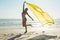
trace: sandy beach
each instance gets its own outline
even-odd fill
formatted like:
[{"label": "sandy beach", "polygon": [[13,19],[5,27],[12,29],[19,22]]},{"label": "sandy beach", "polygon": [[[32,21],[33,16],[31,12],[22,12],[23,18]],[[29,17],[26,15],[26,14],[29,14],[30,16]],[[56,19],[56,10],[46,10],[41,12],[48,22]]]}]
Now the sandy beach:
[{"label": "sandy beach", "polygon": [[[43,35],[42,30],[38,30],[34,29],[36,30],[28,29],[28,31],[25,35],[24,33],[24,29],[0,29],[0,40],[40,40],[41,39],[41,35]],[[59,29],[57,30],[58,29],[54,30],[45,30],[44,36],[45,35],[46,35],[50,36],[48,35],[53,36],[57,36],[54,38],[48,40],[60,40],[60,33]],[[47,37],[46,36],[46,38],[47,38]]]}]

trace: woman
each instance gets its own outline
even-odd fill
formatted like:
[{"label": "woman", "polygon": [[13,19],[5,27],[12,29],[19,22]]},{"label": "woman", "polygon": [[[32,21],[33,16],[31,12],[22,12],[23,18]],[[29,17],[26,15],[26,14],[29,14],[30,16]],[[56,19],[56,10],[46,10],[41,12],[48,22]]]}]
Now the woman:
[{"label": "woman", "polygon": [[26,8],[24,9],[26,1],[23,3],[23,7],[22,18],[22,24],[24,28],[25,26],[25,33],[27,33],[27,26],[31,26],[31,24],[26,25],[26,20],[27,22],[26,15],[28,15],[33,21],[32,17],[30,17],[30,16],[27,11],[28,11],[28,8]]}]

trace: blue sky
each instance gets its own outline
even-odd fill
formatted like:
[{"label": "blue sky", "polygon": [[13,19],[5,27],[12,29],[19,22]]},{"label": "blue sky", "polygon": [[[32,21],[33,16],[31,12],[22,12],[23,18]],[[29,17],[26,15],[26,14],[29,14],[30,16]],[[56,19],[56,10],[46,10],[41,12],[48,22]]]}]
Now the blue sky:
[{"label": "blue sky", "polygon": [[[16,19],[20,19],[21,18],[22,8],[23,3],[25,0],[0,0],[0,19],[5,18],[3,19],[7,18],[10,19],[11,18]],[[48,14],[55,19],[58,18],[60,18],[60,0],[26,0],[28,2],[33,3],[37,5],[41,8],[42,8],[42,10],[46,12]],[[33,16],[29,11],[28,11],[31,16]]]}]

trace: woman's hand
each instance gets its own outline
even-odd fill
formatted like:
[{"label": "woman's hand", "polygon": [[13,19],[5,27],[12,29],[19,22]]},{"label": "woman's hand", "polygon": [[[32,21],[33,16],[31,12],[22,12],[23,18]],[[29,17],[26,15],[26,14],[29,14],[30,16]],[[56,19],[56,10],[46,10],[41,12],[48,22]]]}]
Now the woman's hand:
[{"label": "woman's hand", "polygon": [[33,18],[32,21],[34,21]]},{"label": "woman's hand", "polygon": [[26,1],[23,2],[26,3]]}]

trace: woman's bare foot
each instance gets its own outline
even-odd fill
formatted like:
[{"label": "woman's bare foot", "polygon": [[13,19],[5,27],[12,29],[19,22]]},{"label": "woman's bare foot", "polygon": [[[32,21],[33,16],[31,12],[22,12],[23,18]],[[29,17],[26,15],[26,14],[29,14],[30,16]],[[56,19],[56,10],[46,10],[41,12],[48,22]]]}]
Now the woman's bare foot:
[{"label": "woman's bare foot", "polygon": [[31,24],[27,24],[27,26],[33,26]]},{"label": "woman's bare foot", "polygon": [[23,32],[26,33],[27,33],[27,31]]}]

